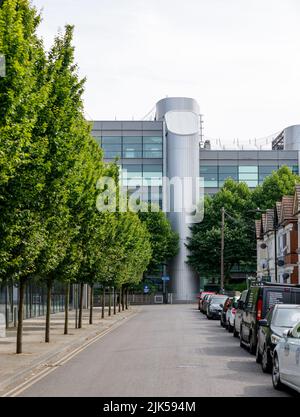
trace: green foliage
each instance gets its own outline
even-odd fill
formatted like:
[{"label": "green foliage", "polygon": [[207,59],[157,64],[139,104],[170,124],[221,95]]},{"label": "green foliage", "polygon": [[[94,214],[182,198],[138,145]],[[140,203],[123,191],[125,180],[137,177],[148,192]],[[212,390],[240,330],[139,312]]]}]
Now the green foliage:
[{"label": "green foliage", "polygon": [[[65,31],[57,36],[49,53],[45,51],[41,41],[36,33],[41,18],[29,0],[6,0],[0,9],[0,54],[4,54],[6,59],[6,77],[0,79],[0,280],[12,280],[23,284],[30,279],[50,282],[56,279],[72,282],[98,283],[111,286],[129,285],[139,283],[152,257],[152,248],[148,229],[136,213],[108,212],[98,212],[96,203],[99,192],[97,181],[104,176],[111,176],[118,184],[118,169],[116,164],[104,164],[102,151],[90,133],[91,127],[84,117],[82,96],[85,80],[79,79],[77,66],[74,61],[73,26],[66,26]],[[21,315],[18,326],[19,352],[21,344],[22,320]],[[19,312],[24,309],[20,304]]]},{"label": "green foliage", "polygon": [[225,240],[224,263],[225,275],[228,279],[232,268],[234,264],[252,265],[254,260],[255,242],[254,228],[251,227],[251,218],[254,218],[254,214],[249,211],[253,209],[253,203],[250,190],[245,183],[239,184],[229,178],[220,191],[213,197],[206,197],[205,202],[205,214],[203,222],[192,226],[192,236],[189,240],[187,246],[190,251],[189,262],[198,273],[207,277],[220,277],[220,260],[221,238],[221,210],[223,206],[227,213],[225,225]]},{"label": "green foliage", "polygon": [[162,264],[164,264],[172,258],[177,255],[179,248],[179,237],[177,233],[173,231],[170,223],[165,214],[157,208],[157,210],[147,211],[139,211],[139,219],[145,224],[150,235],[150,240],[152,251],[152,256],[147,272],[150,273],[155,273],[159,271]]},{"label": "green foliage", "polygon": [[256,245],[254,221],[257,217],[256,208],[263,210],[274,207],[275,203],[285,195],[293,195],[296,183],[300,183],[300,178],[292,173],[288,167],[284,166],[264,180],[263,184],[251,192],[245,183],[237,183],[231,179],[227,180],[221,190],[213,197],[205,197],[205,214],[203,222],[192,226],[192,235],[187,246],[190,251],[189,263],[201,276],[220,278],[221,228],[221,210],[223,206],[226,210],[224,264],[225,268],[225,275],[229,280],[231,268],[236,264],[247,267],[255,267]]},{"label": "green foliage", "polygon": [[274,172],[264,180],[263,184],[259,186],[254,190],[253,195],[253,200],[256,206],[263,210],[273,208],[276,202],[281,200],[284,195],[293,195],[294,193],[296,183],[300,183],[300,177],[292,173],[292,171],[286,166],[282,166],[279,170]]}]

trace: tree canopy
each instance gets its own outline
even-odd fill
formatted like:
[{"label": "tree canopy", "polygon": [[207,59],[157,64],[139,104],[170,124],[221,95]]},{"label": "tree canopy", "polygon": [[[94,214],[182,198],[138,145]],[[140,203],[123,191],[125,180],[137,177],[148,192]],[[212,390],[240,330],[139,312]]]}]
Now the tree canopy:
[{"label": "tree canopy", "polygon": [[255,224],[254,220],[257,216],[257,209],[263,210],[274,207],[275,203],[285,195],[293,195],[296,182],[300,183],[300,178],[296,175],[286,166],[282,166],[279,170],[274,172],[264,180],[263,184],[251,191],[245,183],[238,183],[231,179],[226,180],[224,186],[213,196],[206,196],[205,201],[205,213],[203,222],[192,226],[192,236],[189,240],[187,246],[190,251],[188,262],[201,276],[220,278],[221,249],[221,208],[225,207],[225,222],[224,237],[225,241],[224,258],[225,275],[228,281],[233,266],[238,265],[255,269],[256,251]]}]

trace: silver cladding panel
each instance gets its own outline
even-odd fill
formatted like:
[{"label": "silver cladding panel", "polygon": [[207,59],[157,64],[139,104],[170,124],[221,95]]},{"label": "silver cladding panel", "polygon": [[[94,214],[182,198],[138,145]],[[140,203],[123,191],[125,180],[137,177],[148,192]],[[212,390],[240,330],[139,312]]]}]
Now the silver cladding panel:
[{"label": "silver cladding panel", "polygon": [[295,125],[289,127],[284,130],[284,149],[287,150],[295,150],[300,151],[300,125]]},{"label": "silver cladding panel", "polygon": [[[181,213],[171,212],[169,215],[173,228],[179,233],[180,241],[180,250],[178,256],[174,259],[169,267],[172,280],[172,289],[175,294],[176,300],[181,302],[194,300],[195,296],[199,289],[199,279],[195,273],[186,262],[188,252],[185,246],[187,238],[191,234],[190,225],[186,223],[186,213]],[[166,129],[167,137],[167,175],[169,179],[176,177],[183,179],[187,177],[194,178],[199,177],[199,133],[192,135],[174,134]],[[168,98],[158,102],[156,116],[158,120],[164,120],[164,116],[170,111],[189,111],[198,115],[200,113],[198,104],[195,100],[186,98]],[[193,193],[185,193],[185,204],[193,203]],[[181,194],[174,189],[174,204],[181,198]]]}]

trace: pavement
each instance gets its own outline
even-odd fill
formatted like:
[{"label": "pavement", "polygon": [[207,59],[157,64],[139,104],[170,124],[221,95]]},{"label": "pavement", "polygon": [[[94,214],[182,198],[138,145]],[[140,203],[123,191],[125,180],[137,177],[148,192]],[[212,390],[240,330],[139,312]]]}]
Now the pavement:
[{"label": "pavement", "polygon": [[273,389],[270,375],[263,374],[260,367],[255,361],[255,357],[239,346],[239,341],[221,327],[218,321],[208,321],[197,309],[195,305],[159,305],[140,307],[139,313],[131,316],[125,325],[119,326],[68,360],[59,364],[38,380],[20,388],[11,395],[27,397],[60,397],[64,396],[77,397],[225,397],[287,397],[293,395],[289,390],[278,392]]},{"label": "pavement", "polygon": [[138,309],[134,306],[129,309],[108,318],[108,309],[106,309],[105,318],[101,319],[101,308],[94,308],[94,314],[93,325],[89,325],[89,310],[83,310],[83,329],[75,329],[75,311],[69,311],[69,334],[64,336],[64,313],[51,314],[51,323],[50,344],[44,342],[45,332],[45,317],[40,317],[29,319],[24,321],[23,341],[23,354],[19,355],[15,355],[16,343],[16,329],[11,328],[6,331],[7,338],[0,338],[0,396],[2,396],[17,386],[22,386],[46,371],[53,368],[58,363],[80,350],[84,347],[113,329],[126,322],[128,318],[137,313]]}]

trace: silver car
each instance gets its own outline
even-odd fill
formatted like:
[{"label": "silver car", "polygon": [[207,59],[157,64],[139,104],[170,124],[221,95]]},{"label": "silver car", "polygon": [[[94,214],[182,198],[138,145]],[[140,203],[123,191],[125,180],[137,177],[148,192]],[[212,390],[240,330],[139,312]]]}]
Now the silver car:
[{"label": "silver car", "polygon": [[284,384],[300,393],[300,322],[298,322],[293,329],[285,330],[282,338],[277,345],[274,351],[272,378],[274,388],[280,390]]}]

